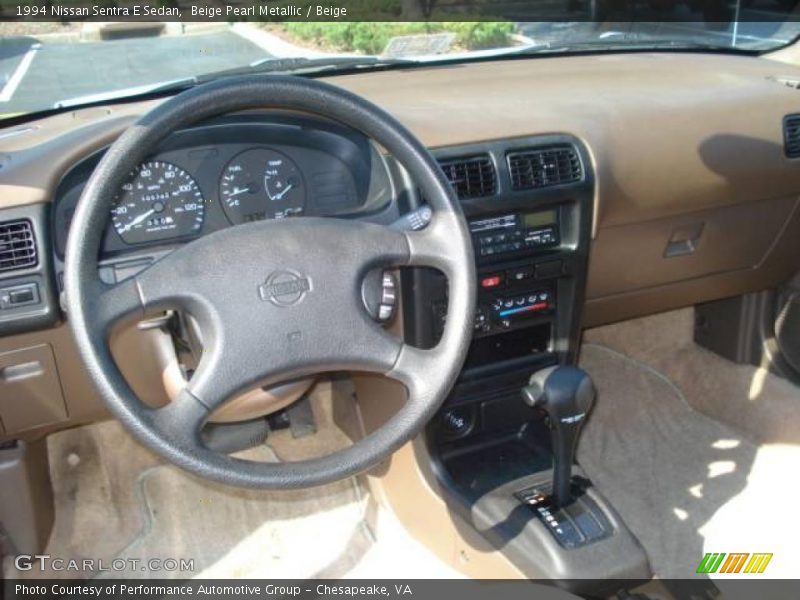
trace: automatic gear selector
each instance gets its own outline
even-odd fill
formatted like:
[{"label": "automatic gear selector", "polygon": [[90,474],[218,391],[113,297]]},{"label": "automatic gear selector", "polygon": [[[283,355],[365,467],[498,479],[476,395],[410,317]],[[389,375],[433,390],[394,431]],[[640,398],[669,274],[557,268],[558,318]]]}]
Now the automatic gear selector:
[{"label": "automatic gear selector", "polygon": [[527,386],[522,389],[523,399],[529,406],[543,410],[548,416],[552,440],[553,460],[552,482],[549,486],[545,483],[517,491],[515,495],[518,500],[532,509],[560,544],[566,548],[576,548],[608,537],[612,531],[612,526],[597,502],[586,493],[592,483],[583,477],[572,475],[575,452],[580,430],[594,402],[595,388],[587,373],[573,366],[557,366],[538,371],[531,377]]},{"label": "automatic gear selector", "polygon": [[557,366],[538,371],[531,378],[528,386],[522,389],[523,400],[530,406],[541,409],[547,413],[550,425],[554,460],[552,494],[555,506],[566,506],[570,501],[570,484],[576,446],[581,428],[593,404],[596,392],[591,379],[585,371],[573,366]]}]

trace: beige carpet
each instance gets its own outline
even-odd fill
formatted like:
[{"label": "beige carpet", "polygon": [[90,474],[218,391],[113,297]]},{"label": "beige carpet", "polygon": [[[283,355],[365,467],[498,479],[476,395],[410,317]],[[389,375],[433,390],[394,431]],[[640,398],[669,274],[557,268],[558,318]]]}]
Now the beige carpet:
[{"label": "beige carpet", "polygon": [[[690,312],[682,311],[590,331],[585,338],[593,342],[601,341],[615,348],[589,343],[584,345],[580,363],[594,377],[599,396],[578,449],[579,462],[641,541],[657,576],[665,578],[693,577],[704,552],[774,552],[774,557],[764,576],[796,577],[794,540],[800,533],[800,522],[794,514],[793,500],[800,492],[795,473],[800,460],[800,446],[786,442],[800,437],[791,425],[800,421],[800,391],[794,386],[767,373],[758,374],[758,394],[751,394],[752,380],[758,369],[735,365],[692,344]],[[746,417],[760,410],[765,413],[753,423]],[[761,511],[772,506],[768,520]]]},{"label": "beige carpet", "polygon": [[[343,570],[337,565],[351,565],[371,546],[371,535],[364,521],[366,498],[355,478],[311,490],[269,492],[231,488],[204,481],[170,465],[161,464],[134,443],[116,422],[107,422],[52,435],[50,447],[56,499],[56,522],[46,552],[54,557],[103,560],[107,566],[114,559],[135,559],[138,563],[126,562],[124,571],[88,572],[48,572],[54,577],[234,577],[307,578]],[[167,558],[192,560],[185,568],[156,572],[150,571],[144,561]],[[266,445],[239,455],[252,460],[275,461],[275,453]],[[22,575],[38,577],[45,574],[31,571]]]},{"label": "beige carpet", "polygon": [[596,343],[618,351],[658,371],[673,381],[693,408],[731,426],[757,443],[800,443],[800,389],[790,382],[755,366],[735,364],[693,343],[693,309],[689,308],[633,320],[589,330],[584,333],[584,343]]},{"label": "beige carpet", "polygon": [[[367,526],[367,509],[375,510],[365,487],[355,478],[309,490],[270,492],[232,488],[202,480],[167,464],[135,442],[118,423],[111,421],[60,432],[48,438],[57,517],[46,552],[53,557],[77,560],[92,559],[109,565],[113,559],[134,559],[118,563],[127,567],[121,571],[16,571],[9,559],[3,567],[6,578],[78,577],[329,578],[352,577],[451,577],[456,575],[408,535],[389,514],[379,511],[377,532]],[[325,381],[315,388],[311,401],[319,431],[314,435],[294,440],[289,429],[270,434],[267,444],[238,455],[255,461],[298,460],[324,454],[350,442],[332,422],[332,386]],[[147,560],[168,558],[191,560],[182,571],[180,563],[158,572],[148,570]]]}]

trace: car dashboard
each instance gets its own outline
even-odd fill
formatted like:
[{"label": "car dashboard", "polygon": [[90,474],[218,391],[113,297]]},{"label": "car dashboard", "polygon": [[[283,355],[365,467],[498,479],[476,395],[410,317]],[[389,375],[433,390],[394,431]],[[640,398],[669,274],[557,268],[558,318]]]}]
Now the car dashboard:
[{"label": "car dashboard", "polygon": [[[443,457],[454,457],[448,468],[456,474],[473,441],[518,417],[499,408],[497,398],[515,396],[526,375],[540,365],[575,361],[582,328],[771,287],[792,274],[800,248],[800,171],[785,149],[785,120],[798,112],[796,91],[774,80],[798,69],[762,58],[686,53],[632,53],[480,62],[325,77],[329,81],[378,104],[405,125],[431,150],[458,196],[472,232],[479,288],[471,350],[459,381],[428,433]],[[362,135],[308,115],[254,111],[222,117],[173,134],[109,199],[109,220],[101,255],[101,274],[108,282],[124,279],[180,245],[249,220],[322,216],[390,223],[425,204],[402,168]],[[0,220],[17,262],[0,272],[0,367],[40,364],[41,378],[1,382],[0,396],[30,400],[0,405],[1,435],[23,437],[103,416],[102,406],[76,354],[61,306],[64,249],[72,215],[81,192],[108,145],[160,99],[73,110],[5,131],[0,140]],[[439,274],[423,268],[401,272],[402,312],[395,325],[409,342],[425,347],[436,343],[444,321],[448,287]],[[121,368],[134,379],[160,381],[160,370],[144,357]]]}]

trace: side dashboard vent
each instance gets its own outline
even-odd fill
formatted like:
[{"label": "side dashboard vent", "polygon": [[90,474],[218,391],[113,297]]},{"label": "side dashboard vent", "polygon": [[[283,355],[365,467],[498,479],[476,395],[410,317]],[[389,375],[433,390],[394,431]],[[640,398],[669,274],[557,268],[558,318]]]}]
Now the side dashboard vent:
[{"label": "side dashboard vent", "polygon": [[790,158],[795,158],[800,157],[800,114],[793,114],[785,117],[783,122],[784,148],[786,156]]},{"label": "side dashboard vent", "polygon": [[460,200],[483,197],[494,195],[497,191],[496,175],[493,163],[488,155],[482,155],[464,158],[440,160],[439,164],[447,178]]},{"label": "side dashboard vent", "polygon": [[558,145],[508,153],[507,158],[513,190],[525,190],[541,188],[577,182],[583,178],[583,169],[576,148],[570,145]]},{"label": "side dashboard vent", "polygon": [[0,272],[4,272],[31,267],[37,265],[37,250],[32,226],[29,220],[18,220],[14,221],[0,222]]}]

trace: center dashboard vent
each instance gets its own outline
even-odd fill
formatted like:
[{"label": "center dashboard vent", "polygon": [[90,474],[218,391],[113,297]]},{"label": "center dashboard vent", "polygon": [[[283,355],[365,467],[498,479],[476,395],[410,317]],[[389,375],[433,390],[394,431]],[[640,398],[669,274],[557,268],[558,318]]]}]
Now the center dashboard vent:
[{"label": "center dashboard vent", "polygon": [[583,171],[580,158],[575,147],[570,145],[558,145],[513,152],[508,154],[507,158],[513,190],[524,190],[535,189],[577,182],[583,178]]},{"label": "center dashboard vent", "polygon": [[783,123],[784,147],[785,153],[788,158],[795,158],[800,157],[800,114],[792,114],[785,117]]},{"label": "center dashboard vent", "polygon": [[495,169],[489,155],[480,155],[470,157],[440,160],[439,164],[460,200],[484,197],[494,195],[497,191],[497,185]]},{"label": "center dashboard vent", "polygon": [[37,253],[34,235],[31,223],[27,219],[14,221],[0,222],[0,272],[4,272],[31,267],[37,265]]}]

